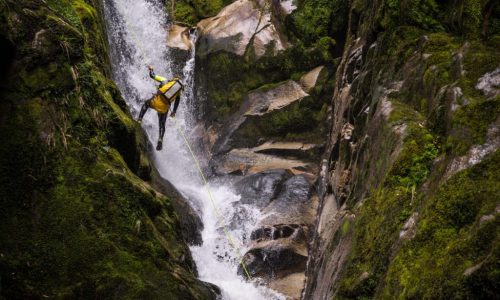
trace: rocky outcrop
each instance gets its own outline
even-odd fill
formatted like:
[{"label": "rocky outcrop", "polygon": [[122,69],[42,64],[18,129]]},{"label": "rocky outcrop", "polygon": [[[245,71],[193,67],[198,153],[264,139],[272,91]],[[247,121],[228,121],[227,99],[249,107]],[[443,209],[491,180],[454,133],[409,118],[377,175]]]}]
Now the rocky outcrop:
[{"label": "rocky outcrop", "polygon": [[219,140],[215,145],[215,153],[226,151],[231,148],[245,146],[243,147],[255,146],[258,137],[257,132],[253,131],[251,127],[252,120],[257,119],[259,123],[263,119],[259,117],[271,114],[276,111],[281,110],[291,104],[308,96],[296,82],[290,80],[273,87],[267,88],[263,88],[250,92],[247,98],[238,111],[229,118],[229,122],[225,127],[224,132],[220,135]]},{"label": "rocky outcrop", "polygon": [[319,77],[321,72],[324,70],[324,66],[319,66],[308,72],[301,77],[299,82],[305,92],[310,92],[312,88],[314,88],[316,85],[318,81],[318,77]]},{"label": "rocky outcrop", "polygon": [[493,71],[485,74],[480,78],[479,79],[476,85],[476,89],[481,90],[485,96],[489,98],[493,98],[499,96],[500,94],[500,68],[498,68]]},{"label": "rocky outcrop", "polygon": [[187,51],[191,51],[192,47],[194,46],[191,39],[191,33],[194,29],[187,27],[181,26],[176,24],[172,24],[169,28],[167,38],[167,46],[178,49]]},{"label": "rocky outcrop", "polygon": [[[218,135],[213,148],[215,153],[219,155],[220,161],[218,172],[229,173],[239,172],[243,174],[260,172],[267,169],[286,168],[296,173],[301,172],[306,172],[314,176],[317,172],[317,159],[321,151],[322,145],[304,142],[312,139],[307,138],[292,138],[286,139],[276,136],[275,132],[279,132],[280,128],[273,128],[273,123],[281,124],[283,119],[292,126],[294,122],[302,122],[296,114],[297,110],[308,110],[307,105],[301,101],[314,101],[314,99],[303,100],[310,97],[296,81],[289,80],[270,87],[264,87],[250,92],[247,98],[238,111],[230,117],[225,127]],[[321,68],[317,68],[303,76],[302,84],[310,89],[315,86]]]},{"label": "rocky outcrop", "polygon": [[268,51],[275,53],[286,48],[288,44],[287,40],[278,30],[273,22],[269,7],[270,4],[266,1],[238,0],[227,6],[214,17],[202,20],[197,24],[200,35],[198,42],[197,55],[204,56],[210,53],[222,50],[240,55],[244,55],[250,48],[258,58],[263,55]]},{"label": "rocky outcrop", "polygon": [[308,163],[300,160],[283,158],[272,155],[261,154],[257,153],[251,149],[233,149],[218,160],[217,168],[214,170],[219,174],[231,174],[248,175],[272,169],[285,169],[290,171],[293,173],[304,173],[302,172],[312,173],[317,169],[316,165],[312,163]]},{"label": "rocky outcrop", "polygon": [[261,208],[265,207],[276,197],[280,187],[285,180],[289,178],[291,174],[285,170],[281,169],[277,169],[275,170],[270,170],[248,176],[237,182],[234,186],[238,194],[243,195],[241,202],[247,204],[251,204]]},{"label": "rocky outcrop", "polygon": [[215,175],[243,176],[234,187],[241,196],[241,203],[260,209],[264,217],[257,223],[244,259],[249,271],[267,285],[285,294],[291,299],[299,299],[304,280],[305,267],[318,198],[313,186],[319,170],[318,161],[323,150],[326,135],[328,103],[331,96],[332,71],[336,64],[322,60],[330,55],[328,51],[321,53],[319,47],[308,45],[304,47],[301,41],[296,45],[288,42],[289,37],[296,38],[294,29],[285,27],[296,8],[293,1],[251,1],[243,0],[234,2],[225,8],[215,17],[200,21],[198,25],[199,38],[197,44],[197,85],[206,91],[207,105],[201,109],[204,113],[204,124],[197,129],[205,132],[203,141],[206,151],[212,154],[211,169]]}]

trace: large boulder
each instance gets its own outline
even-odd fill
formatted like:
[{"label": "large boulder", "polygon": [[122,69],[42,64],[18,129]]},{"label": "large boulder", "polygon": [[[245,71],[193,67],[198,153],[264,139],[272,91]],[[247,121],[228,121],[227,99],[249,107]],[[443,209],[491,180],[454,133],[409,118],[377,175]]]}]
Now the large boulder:
[{"label": "large boulder", "polygon": [[277,169],[275,170],[270,170],[248,176],[239,181],[235,185],[235,189],[241,196],[241,202],[247,204],[252,204],[260,208],[267,206],[278,194],[280,185],[291,176],[291,173],[283,169]]},{"label": "large boulder", "polygon": [[259,57],[265,54],[268,50],[274,53],[287,47],[288,43],[284,35],[278,31],[278,27],[273,24],[270,10],[266,8],[270,5],[265,1],[259,1],[259,3],[249,0],[238,0],[224,8],[217,16],[200,21],[197,26],[200,34],[198,41],[197,53],[202,56],[221,50],[241,55],[245,54],[249,47],[253,47],[256,56]]},{"label": "large boulder", "polygon": [[[308,257],[308,244],[311,237],[311,230],[314,225],[314,217],[319,197],[315,195],[313,187],[305,175],[289,176],[286,181],[278,183],[274,188],[275,196],[263,210],[264,218],[260,220],[250,236],[250,243],[248,252],[244,255],[243,260],[249,272],[254,276],[263,278],[267,284],[292,299],[298,299],[302,288],[303,276],[299,276],[305,270]],[[276,171],[269,171],[249,176],[240,182],[254,181],[274,178],[273,184],[277,181]],[[286,278],[296,278],[292,281],[299,284],[293,286],[287,283]],[[260,194],[250,192],[246,195],[257,196]],[[239,272],[243,274],[241,266]]]}]

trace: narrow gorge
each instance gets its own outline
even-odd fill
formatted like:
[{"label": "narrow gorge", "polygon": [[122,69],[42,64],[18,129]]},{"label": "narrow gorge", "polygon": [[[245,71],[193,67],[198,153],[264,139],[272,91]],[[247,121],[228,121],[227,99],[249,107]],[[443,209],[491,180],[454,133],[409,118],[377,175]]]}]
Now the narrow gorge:
[{"label": "narrow gorge", "polygon": [[[275,300],[366,299],[498,299],[500,287],[500,151],[500,1],[494,0],[75,0],[1,0],[0,5],[0,142],[0,299],[270,299]],[[184,87],[176,117],[168,116],[162,150],[156,150],[159,114],[150,108],[141,123],[137,122],[141,107],[159,88],[149,76],[148,65],[158,76],[181,79]]]}]

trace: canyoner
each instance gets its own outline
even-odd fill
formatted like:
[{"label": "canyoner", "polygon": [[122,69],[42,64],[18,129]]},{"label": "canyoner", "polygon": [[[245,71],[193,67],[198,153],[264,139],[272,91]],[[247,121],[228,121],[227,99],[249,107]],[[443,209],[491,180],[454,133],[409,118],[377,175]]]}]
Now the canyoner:
[{"label": "canyoner", "polygon": [[139,115],[138,122],[142,124],[142,119],[149,108],[152,108],[157,111],[159,124],[159,135],[156,150],[158,151],[162,150],[163,144],[163,139],[165,132],[166,121],[170,107],[174,102],[174,106],[170,117],[175,118],[176,112],[180,102],[180,95],[184,88],[184,87],[180,79],[176,77],[170,80],[168,80],[164,77],[155,74],[153,67],[148,65],[149,72],[149,76],[160,83],[157,92],[152,97],[143,104]]}]

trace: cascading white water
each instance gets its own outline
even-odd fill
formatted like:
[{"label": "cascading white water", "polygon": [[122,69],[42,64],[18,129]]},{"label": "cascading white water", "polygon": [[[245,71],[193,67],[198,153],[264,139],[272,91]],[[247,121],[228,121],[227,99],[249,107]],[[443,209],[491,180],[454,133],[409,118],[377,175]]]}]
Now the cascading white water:
[{"label": "cascading white water", "polygon": [[[152,154],[154,162],[161,175],[172,183],[190,202],[201,215],[204,226],[202,234],[203,242],[202,246],[190,247],[198,269],[200,279],[213,283],[221,288],[223,299],[283,299],[280,295],[255,283],[247,282],[237,275],[239,256],[238,251],[230,246],[222,226],[228,225],[230,235],[238,247],[243,247],[244,242],[241,238],[249,235],[259,216],[257,209],[239,203],[240,196],[234,194],[230,188],[223,184],[208,184],[214,198],[210,197],[191,156],[173,121],[168,118],[163,150]],[[118,85],[133,115],[137,116],[143,102],[155,92],[157,84],[148,77],[147,64],[154,66],[157,74],[171,79],[173,72],[171,57],[165,42],[166,38],[167,16],[161,1],[147,0],[103,0],[114,79]],[[185,88],[176,119],[178,126],[187,133],[189,140],[196,140],[191,130],[194,124],[193,115],[196,105],[194,94],[195,49],[193,49],[182,71]],[[149,110],[144,119],[143,126],[152,144],[155,144],[158,136],[158,121],[155,111]],[[215,206],[226,219],[219,220]],[[241,256],[245,249],[241,248]]]}]

